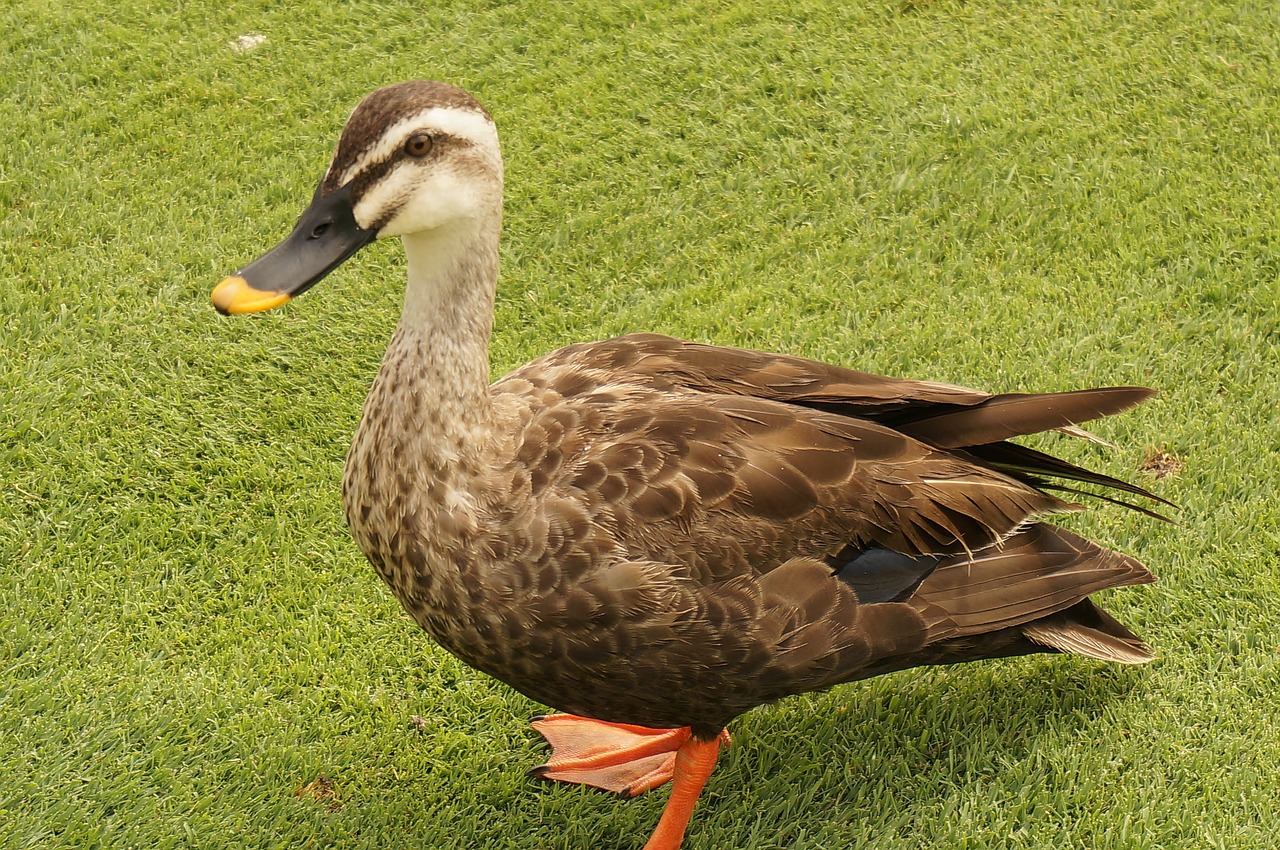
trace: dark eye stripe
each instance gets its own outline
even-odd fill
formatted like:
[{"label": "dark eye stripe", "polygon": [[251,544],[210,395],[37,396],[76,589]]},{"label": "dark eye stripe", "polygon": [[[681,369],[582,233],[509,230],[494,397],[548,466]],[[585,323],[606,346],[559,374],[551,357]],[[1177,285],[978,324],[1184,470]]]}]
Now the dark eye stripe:
[{"label": "dark eye stripe", "polygon": [[[356,202],[370,185],[382,179],[402,161],[402,153],[398,149],[393,155],[382,160],[372,163],[356,174],[349,182],[352,188],[352,197]],[[325,191],[332,191],[342,187],[336,185],[327,187]]]},{"label": "dark eye stripe", "polygon": [[[402,146],[384,158],[368,164],[348,181],[353,204],[358,202],[369,187],[386,177],[389,173],[402,164],[414,164],[425,162],[428,158],[409,155]],[[475,143],[464,137],[443,133],[435,133],[430,135],[433,141],[431,150],[435,150],[442,145],[447,145],[451,148],[466,148],[475,147]],[[358,157],[352,161],[332,166],[322,185],[322,194],[327,194],[343,187],[337,183],[338,176],[344,173]],[[379,230],[398,212],[398,203],[392,203],[379,220],[369,223],[369,229]],[[412,133],[409,138],[420,133]]]},{"label": "dark eye stripe", "polygon": [[[350,182],[353,186],[353,196],[357,198],[368,185],[384,177],[394,166],[407,158],[403,146],[383,159],[370,163],[354,176]],[[337,182],[340,175],[344,174],[359,158],[367,148],[347,160],[332,165],[324,180],[323,193],[327,194],[341,187]],[[455,147],[473,147],[474,143],[467,138],[447,133],[431,133],[433,141],[432,149],[436,149],[442,146]],[[422,134],[416,132],[410,136]],[[407,157],[412,161],[417,161],[411,157]]]}]

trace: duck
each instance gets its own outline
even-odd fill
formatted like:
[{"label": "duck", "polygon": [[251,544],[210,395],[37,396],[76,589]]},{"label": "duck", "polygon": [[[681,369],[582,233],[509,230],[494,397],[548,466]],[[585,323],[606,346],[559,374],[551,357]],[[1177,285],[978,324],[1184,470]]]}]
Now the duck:
[{"label": "duck", "polygon": [[1163,519],[1147,502],[1169,503],[1143,488],[1013,441],[1045,430],[1088,437],[1079,424],[1128,410],[1154,394],[1144,387],[1111,387],[1049,393],[989,393],[944,383],[884,377],[800,357],[638,333],[553,350],[490,384],[489,348],[498,275],[504,168],[494,119],[473,95],[448,83],[410,80],[364,96],[346,121],[327,169],[292,232],[277,246],[214,286],[212,302],[222,315],[257,313],[289,302],[374,240],[400,237],[408,261],[402,313],[367,397],[342,475],[343,506],[353,539],[410,616],[447,652],[554,711],[533,720],[551,753],[532,775],[631,797],[671,783],[670,795],[644,850],[677,850],[736,717],[779,699],[905,669],[1041,653],[1071,654],[1128,665],[1151,661],[1152,649],[1090,598],[1099,591],[1156,580],[1141,562],[1046,521],[1050,516],[1084,509],[1075,496],[1090,495]]}]

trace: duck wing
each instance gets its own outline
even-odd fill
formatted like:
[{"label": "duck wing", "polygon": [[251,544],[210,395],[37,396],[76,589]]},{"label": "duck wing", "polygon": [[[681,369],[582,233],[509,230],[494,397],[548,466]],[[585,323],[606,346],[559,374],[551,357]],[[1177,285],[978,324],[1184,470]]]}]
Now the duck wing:
[{"label": "duck wing", "polygon": [[[504,500],[556,515],[519,522],[520,528],[567,528],[574,539],[591,535],[594,558],[602,557],[601,532],[608,532],[608,544],[636,558],[681,565],[706,583],[742,574],[768,572],[795,556],[824,559],[848,548],[878,547],[908,556],[968,553],[994,545],[1037,516],[1080,508],[963,455],[930,445],[875,422],[758,398],[657,390],[615,381],[564,397],[550,388],[536,392],[508,471],[501,476]],[[514,381],[507,381],[507,390],[534,392]],[[548,553],[563,551],[559,537]]]},{"label": "duck wing", "polygon": [[1076,394],[1037,413],[1030,397],[999,397],[947,386],[878,378],[802,360],[740,350],[693,347],[701,365],[690,364],[687,343],[646,335],[567,348],[536,361],[494,385],[495,393],[527,400],[503,500],[527,508],[518,541],[503,544],[503,554],[541,578],[520,604],[551,643],[539,654],[564,660],[516,684],[532,697],[589,716],[656,726],[685,725],[711,729],[759,703],[905,667],[1042,651],[1069,651],[1117,660],[1147,658],[1144,644],[1085,600],[1098,589],[1153,580],[1138,562],[1035,520],[1045,514],[1081,509],[1035,486],[1035,475],[1076,470],[1060,461],[993,454],[1020,467],[1008,473],[981,455],[1011,433],[1068,425],[1140,402],[1145,390]]},{"label": "duck wing", "polygon": [[[1008,441],[1012,438],[1051,430],[1101,442],[1077,425],[1124,411],[1152,397],[1155,391],[1142,387],[1113,387],[1043,394],[1008,393],[995,395],[952,384],[885,377],[795,356],[690,342],[658,334],[642,333],[564,347],[532,362],[511,376],[538,382],[552,381],[562,393],[623,380],[627,383],[666,392],[679,391],[759,398],[876,422],[939,448],[964,449],[970,459],[1037,487],[1047,478],[1061,478],[1125,492],[1165,504],[1171,504],[1143,488]],[[1162,520],[1167,518],[1123,501],[1119,503]],[[1066,490],[1093,497],[1096,493]]]}]

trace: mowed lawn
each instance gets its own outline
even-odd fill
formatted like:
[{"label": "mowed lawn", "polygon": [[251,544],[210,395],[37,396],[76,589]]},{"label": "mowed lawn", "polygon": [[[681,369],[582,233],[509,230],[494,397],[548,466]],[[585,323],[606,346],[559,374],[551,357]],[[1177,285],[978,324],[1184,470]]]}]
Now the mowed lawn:
[{"label": "mowed lawn", "polygon": [[1034,444],[1146,486],[1182,506],[1171,526],[1101,503],[1070,526],[1150,564],[1162,583],[1106,594],[1105,606],[1157,647],[1159,660],[1141,669],[1049,656],[899,674],[765,707],[743,717],[694,819],[687,848],[1280,848],[1280,259],[1280,13],[1273,2],[902,0],[775,4],[748,2],[240,2],[228,4],[5,0],[0,22],[0,848],[638,848],[656,820],[666,791],[632,801],[526,779],[545,751],[525,720],[542,708],[451,659],[408,621],[347,536],[338,499],[341,464],[366,390],[397,317],[404,263],[398,244],[375,245],[286,309],[250,319],[222,319],[208,305],[211,285],[276,243],[311,197],[347,112],[372,87],[408,78],[441,78],[470,88],[496,115],[507,155],[506,233],[493,354],[495,376],[554,346],[639,330],[814,356],[864,370],[1011,391],[1144,383],[1161,391],[1153,402],[1096,428],[1116,449],[1045,437]]}]

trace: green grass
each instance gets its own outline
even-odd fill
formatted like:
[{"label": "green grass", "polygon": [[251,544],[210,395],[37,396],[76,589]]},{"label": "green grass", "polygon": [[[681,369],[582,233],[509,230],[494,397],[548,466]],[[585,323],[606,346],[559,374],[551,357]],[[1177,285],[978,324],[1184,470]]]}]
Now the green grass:
[{"label": "green grass", "polygon": [[[496,3],[290,2],[118,4],[8,0],[0,14],[0,632],[0,847],[638,848],[665,795],[630,801],[525,780],[542,749],[523,721],[538,707],[447,657],[414,628],[356,551],[341,522],[337,485],[346,445],[398,308],[402,259],[397,245],[373,247],[286,310],[251,320],[223,320],[207,304],[212,283],[275,243],[309,199],[347,110],[375,85],[426,76],[466,85],[496,113],[508,158],[507,226],[494,353],[496,374],[557,345],[639,329],[815,356],[868,370],[1008,390],[1142,383],[1160,388],[1159,399],[1098,429],[1121,449],[1055,444],[1073,458],[1140,481],[1143,453],[1165,447],[1186,464],[1180,475],[1147,484],[1183,506],[1178,527],[1107,509],[1071,521],[1074,527],[1144,559],[1163,583],[1109,595],[1107,605],[1159,648],[1159,662],[1127,670],[1076,659],[1036,658],[893,676],[765,708],[745,716],[693,822],[688,848],[1272,848],[1280,797],[1280,377],[1280,205],[1280,15],[1272,2],[887,1],[794,3],[785,14],[751,2]],[[227,43],[253,31],[269,41],[242,55]],[[323,775],[331,794],[301,792]]]}]

